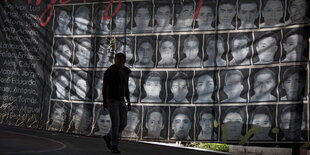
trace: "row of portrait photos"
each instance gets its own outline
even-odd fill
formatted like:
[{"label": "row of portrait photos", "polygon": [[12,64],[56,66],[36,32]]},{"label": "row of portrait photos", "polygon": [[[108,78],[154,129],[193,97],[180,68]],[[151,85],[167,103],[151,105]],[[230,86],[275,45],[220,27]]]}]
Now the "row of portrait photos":
[{"label": "row of portrait photos", "polygon": [[[310,23],[310,17],[308,12],[309,4],[308,0],[217,0],[211,0],[203,1],[203,5],[198,9],[198,1],[190,0],[182,0],[173,2],[169,1],[156,1],[136,2],[123,2],[121,7],[113,17],[109,19],[103,18],[112,15],[116,10],[118,4],[116,1],[109,10],[105,13],[108,3],[94,3],[84,4],[62,5],[55,6],[54,31],[55,35],[83,35],[96,34],[100,35],[107,34],[147,33],[168,32],[182,32],[205,31],[231,30],[258,29],[299,24],[306,24]],[[195,20],[196,10],[200,10]]]},{"label": "row of portrait photos", "polygon": [[[127,125],[121,135],[122,139],[137,139],[165,141],[165,140],[200,141],[218,141],[239,142],[247,134],[253,132],[249,137],[249,142],[257,142],[261,141],[265,142],[298,141],[307,141],[308,137],[308,125],[307,104],[296,104],[266,105],[230,106],[194,106],[133,106],[131,111],[127,112]],[[49,116],[49,121],[46,128],[51,131],[55,131],[86,135],[103,136],[107,134],[111,127],[111,120],[108,110],[104,110],[102,104],[90,104],[55,102],[50,103],[52,107]]]},{"label": "row of portrait photos", "polygon": [[308,61],[309,53],[308,49],[309,27],[284,29],[280,30],[256,32],[236,33],[212,34],[167,35],[153,36],[119,37],[113,37],[109,38],[101,37],[93,37],[71,38],[55,37],[53,55],[55,61],[54,66],[59,67],[94,68],[106,68],[113,64],[113,58],[115,53],[124,53],[126,56],[126,66],[130,68],[201,68],[239,66],[264,65],[291,62],[303,62]]},{"label": "row of portrait photos", "polygon": [[[308,86],[308,74],[306,65],[298,65],[294,66],[268,67],[246,69],[205,70],[201,71],[134,71],[130,73],[129,84],[130,99],[132,103],[177,104],[215,104],[219,103],[223,104],[228,103],[241,104],[257,102],[282,102],[303,101],[307,99],[306,97]],[[95,102],[103,102],[102,92],[104,72],[100,71],[67,70],[63,69],[54,69],[52,77],[53,90],[52,95],[52,100],[63,100]]]}]

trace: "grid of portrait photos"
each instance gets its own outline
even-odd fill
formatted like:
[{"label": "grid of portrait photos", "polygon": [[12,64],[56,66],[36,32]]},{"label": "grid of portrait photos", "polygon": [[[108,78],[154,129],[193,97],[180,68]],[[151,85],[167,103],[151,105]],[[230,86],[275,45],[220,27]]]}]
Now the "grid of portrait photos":
[{"label": "grid of portrait photos", "polygon": [[55,5],[53,25],[54,34],[53,51],[53,67],[51,77],[52,92],[50,101],[48,130],[92,136],[105,136],[111,127],[109,112],[104,110],[102,93],[104,73],[113,63],[115,53],[123,53],[127,56],[125,65],[132,70],[129,79],[129,87],[132,110],[127,113],[128,118],[126,127],[121,135],[123,139],[158,141],[203,141],[237,143],[243,140],[249,143],[269,143],[302,142],[309,141],[309,96],[309,44],[308,40],[310,31],[309,0],[204,0],[198,12],[199,1],[191,0],[155,0],[151,1],[123,1],[122,5],[115,15],[110,19],[102,17],[113,15],[119,3],[113,3],[112,7],[105,13],[108,3],[98,2],[63,5]]}]

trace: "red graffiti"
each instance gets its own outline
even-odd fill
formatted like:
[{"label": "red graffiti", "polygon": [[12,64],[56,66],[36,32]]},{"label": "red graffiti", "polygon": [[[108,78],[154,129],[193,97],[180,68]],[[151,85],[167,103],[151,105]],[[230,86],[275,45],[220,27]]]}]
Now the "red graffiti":
[{"label": "red graffiti", "polygon": [[195,12],[194,19],[197,19],[199,15],[200,10],[203,4],[203,0],[199,0],[199,2]]},{"label": "red graffiti", "polygon": [[107,17],[107,14],[109,10],[112,5],[112,4],[114,1],[115,0],[110,0],[110,2],[108,6],[105,10],[103,14],[102,20],[103,19],[104,20],[108,20],[112,18],[114,16],[115,16],[116,13],[121,9],[122,5],[122,0],[120,0],[118,1],[118,5],[116,9],[112,14],[113,15],[111,15]]},{"label": "red graffiti", "polygon": [[[42,1],[43,0],[34,0],[36,1],[36,5],[40,5]],[[28,5],[32,4],[32,0],[28,0]]]}]

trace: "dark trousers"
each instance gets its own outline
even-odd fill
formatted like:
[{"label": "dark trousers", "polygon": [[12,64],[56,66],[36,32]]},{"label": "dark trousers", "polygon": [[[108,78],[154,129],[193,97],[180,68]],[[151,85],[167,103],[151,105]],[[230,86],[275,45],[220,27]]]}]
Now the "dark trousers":
[{"label": "dark trousers", "polygon": [[125,102],[123,101],[121,101],[110,99],[108,104],[108,108],[110,113],[111,121],[111,128],[108,134],[108,135],[111,140],[111,146],[117,146],[119,142],[119,138],[122,132],[126,126],[127,124],[127,107]]}]

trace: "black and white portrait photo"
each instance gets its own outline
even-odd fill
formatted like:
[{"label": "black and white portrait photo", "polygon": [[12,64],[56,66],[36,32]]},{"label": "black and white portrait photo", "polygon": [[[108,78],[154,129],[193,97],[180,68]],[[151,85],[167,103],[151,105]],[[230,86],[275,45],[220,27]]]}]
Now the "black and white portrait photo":
[{"label": "black and white portrait photo", "polygon": [[252,86],[251,84],[251,89],[252,89],[250,93],[251,98],[251,102],[273,101],[275,101],[277,100],[277,96],[276,89],[275,89],[277,85],[278,72],[277,68],[264,68],[260,69],[253,69],[251,75],[250,79]]},{"label": "black and white portrait photo", "polygon": [[156,44],[155,38],[153,37],[137,37],[137,45],[136,49],[137,59],[135,65],[135,67],[142,68],[153,68],[155,64],[155,59],[156,53],[155,55],[156,48],[155,44]]},{"label": "black and white portrait photo", "polygon": [[142,91],[141,102],[150,103],[164,103],[166,95],[165,90],[165,82],[166,76],[165,72],[153,71],[151,72],[143,72],[142,79]]},{"label": "black and white portrait photo", "polygon": [[[131,11],[131,3],[123,3],[121,8],[116,14],[113,18],[112,20],[113,24],[112,33],[115,34],[119,34],[130,33],[131,31]],[[114,7],[114,10],[117,9],[117,3]]]},{"label": "black and white portrait photo", "polygon": [[221,30],[226,29],[235,29],[236,23],[236,19],[235,21],[237,10],[236,5],[236,1],[234,0],[218,0],[218,14],[217,12],[218,18],[218,26],[217,28]]},{"label": "black and white portrait photo", "polygon": [[55,39],[54,52],[54,65],[57,66],[68,67],[72,66],[73,56],[73,43],[71,39],[72,38],[60,38],[56,40]]},{"label": "black and white portrait photo", "polygon": [[194,68],[194,67],[199,68],[201,67],[202,60],[201,58],[202,50],[201,52],[202,48],[200,41],[202,37],[201,35],[182,35],[181,38],[180,60],[179,67]]},{"label": "black and white portrait photo", "polygon": [[91,98],[90,91],[91,93],[91,84],[90,80],[91,74],[90,72],[85,72],[87,71],[78,70],[80,71],[72,71],[72,75],[73,79],[71,86],[71,94],[70,99],[73,100],[85,100],[89,101]]},{"label": "black and white portrait photo", "polygon": [[121,53],[125,54],[126,58],[125,66],[130,67],[128,68],[132,68],[133,66],[133,64],[135,59],[134,54],[135,42],[134,38],[130,37],[123,37],[125,38],[121,37],[123,38],[116,38],[116,53]]},{"label": "black and white portrait photo", "polygon": [[81,6],[78,5],[74,6],[74,34],[79,35],[83,35],[90,34],[91,29],[90,28],[91,24],[91,20],[92,14],[91,5],[83,5]]},{"label": "black and white portrait photo", "polygon": [[143,135],[143,139],[163,140],[165,139],[167,139],[167,132],[168,122],[167,118],[168,114],[168,107],[161,107],[147,106],[149,107],[145,107],[144,122]]},{"label": "black and white portrait photo", "polygon": [[102,67],[106,68],[112,65],[113,59],[113,49],[110,44],[110,39],[108,38],[96,38],[96,58],[95,63],[96,61],[96,67],[98,68],[102,68]]},{"label": "black and white portrait photo", "polygon": [[159,1],[161,2],[155,5],[155,22],[154,31],[157,32],[171,32],[173,30],[172,21],[172,5],[171,3],[167,3]]},{"label": "black and white portrait photo", "polygon": [[104,102],[103,101],[103,91],[102,93],[103,87],[103,82],[104,72],[100,71],[96,71],[95,73],[94,71],[94,83],[93,81],[94,87],[93,85],[94,90],[93,97],[94,101]]},{"label": "black and white portrait photo", "polygon": [[140,81],[139,83],[141,75],[139,74],[142,74],[138,71],[133,71],[133,73],[132,71],[130,75],[129,73],[128,85],[129,89],[130,101],[133,103],[137,103],[139,100],[140,94],[141,96],[140,89]]},{"label": "black and white portrait photo", "polygon": [[214,30],[215,30],[216,14],[216,0],[207,0],[209,1],[204,1],[204,2],[199,11],[198,18],[196,20],[195,29],[193,30],[197,31]]},{"label": "black and white portrait photo", "polygon": [[222,112],[221,113],[221,140],[224,141],[240,141],[243,136],[245,128],[246,119],[246,115],[244,109],[246,107],[238,106],[229,106],[224,107],[221,107]]},{"label": "black and white portrait photo", "polygon": [[291,0],[286,3],[288,3],[287,12],[288,12],[289,18],[285,23],[288,24],[297,24],[310,23],[310,21],[309,14],[307,14],[309,7],[309,1],[305,0]]},{"label": "black and white portrait photo", "polygon": [[181,103],[189,103],[191,102],[192,92],[192,87],[191,83],[193,75],[193,73],[188,71],[187,72],[183,71],[185,72],[172,72],[168,73],[168,84],[167,88],[169,89],[168,92],[168,100],[166,100],[170,103],[180,104]]},{"label": "black and white portrait photo", "polygon": [[111,9],[104,14],[106,9],[105,4],[97,6],[99,7],[95,6],[95,9],[96,7],[93,19],[93,34],[101,35],[106,34],[110,34],[111,30],[111,23],[110,25],[111,19],[105,18],[106,17],[110,15],[110,13]]},{"label": "black and white portrait photo", "polygon": [[204,46],[205,46],[204,51],[204,57],[203,66],[206,67],[225,66],[227,66],[226,56],[227,50],[227,35],[219,34],[215,34],[217,35],[205,35],[204,42],[205,43]]},{"label": "black and white portrait photo", "polygon": [[158,54],[159,54],[158,58],[159,58],[157,66],[159,68],[175,68],[177,63],[178,58],[177,50],[178,52],[177,47],[178,37],[176,36],[163,36],[159,38],[158,49]]},{"label": "black and white portrait photo", "polygon": [[69,99],[69,92],[68,94],[70,87],[70,80],[71,80],[70,76],[70,72],[69,70],[65,70],[57,69],[58,70],[54,70],[53,73],[52,77],[53,79],[53,95],[52,97],[56,99]]},{"label": "black and white portrait photo", "polygon": [[48,124],[47,130],[53,131],[57,131],[61,132],[65,131],[68,126],[67,127],[69,117],[70,107],[70,103],[60,102],[52,102],[51,107],[49,125]]},{"label": "black and white portrait photo", "polygon": [[93,61],[94,54],[92,48],[92,42],[91,38],[76,38],[75,41],[75,53],[74,62],[74,66],[79,67],[90,67],[92,66],[94,62]]},{"label": "black and white portrait photo", "polygon": [[93,106],[92,104],[80,103],[75,103],[73,104],[72,105],[72,111],[70,119],[69,128],[67,131],[68,132],[76,134],[82,134],[86,135],[90,134],[91,130],[92,121],[93,117],[93,113],[92,110]]},{"label": "black and white portrait photo", "polygon": [[149,2],[136,2],[138,3],[133,3],[134,11],[133,19],[134,23],[132,29],[132,33],[151,33],[153,30],[153,4]]},{"label": "black and white portrait photo", "polygon": [[221,82],[220,97],[222,99],[221,103],[228,103],[226,102],[235,103],[243,103],[247,101],[247,96],[248,88],[247,84],[248,70],[239,70],[235,69],[237,70],[226,70],[221,72],[220,74],[221,78]]},{"label": "black and white portrait photo", "polygon": [[251,45],[252,44],[252,40],[249,33],[238,33],[234,34],[231,34],[230,37],[231,38],[230,43],[229,64],[230,66],[237,65],[250,65],[251,63],[250,59],[252,54]]},{"label": "black and white portrait photo", "polygon": [[55,24],[55,28],[54,33],[57,35],[68,35],[72,34],[72,20],[71,16],[72,12],[72,7],[67,7],[61,6],[63,7],[58,7],[54,10],[56,10],[56,14],[59,15],[54,19],[56,20]]},{"label": "black and white portrait photo", "polygon": [[175,16],[174,27],[174,31],[191,31],[193,30],[194,12],[194,5],[193,1],[187,0],[185,0],[185,2],[181,4],[178,3],[174,5],[175,7]]},{"label": "black and white portrait photo", "polygon": [[103,136],[109,133],[109,132],[111,128],[111,121],[110,114],[108,110],[104,110],[104,109],[101,104],[99,105],[95,105],[96,107],[95,120],[94,124],[93,135],[98,136]]},{"label": "black and white portrait photo", "polygon": [[271,64],[276,63],[279,61],[280,57],[281,49],[280,45],[281,35],[280,31],[273,31],[271,32],[265,32],[261,33],[259,32],[255,33],[255,37],[254,50],[253,63],[256,65]]},{"label": "black and white portrait photo", "polygon": [[260,0],[238,0],[238,9],[237,16],[239,20],[240,23],[238,23],[239,27],[237,28],[242,29],[249,29],[258,28],[259,19],[260,13]]},{"label": "black and white portrait photo", "polygon": [[282,67],[281,81],[280,90],[280,100],[283,101],[302,101],[306,95],[305,92],[305,84],[307,81],[307,74],[306,69],[305,71],[306,66],[291,66],[289,67]]},{"label": "black and white portrait photo", "polygon": [[188,141],[193,139],[193,128],[194,122],[193,115],[194,109],[191,107],[177,107],[175,108],[171,108],[172,112],[171,117],[171,126],[170,139],[179,141],[182,140]]},{"label": "black and white portrait photo", "polygon": [[285,0],[263,0],[262,2],[262,6],[261,15],[262,17],[260,25],[261,28],[268,27],[283,26],[284,24],[284,16]]},{"label": "black and white portrait photo", "polygon": [[218,138],[217,124],[218,114],[218,107],[197,107],[198,109],[196,113],[198,119],[196,122],[196,130],[197,140],[202,141],[208,141],[217,140]]},{"label": "black and white portrait photo", "polygon": [[217,84],[217,80],[215,79],[216,75],[215,71],[201,71],[195,73],[195,81],[194,79],[195,91],[196,97],[194,97],[194,103],[199,104],[212,104],[216,102],[215,95],[216,97]]},{"label": "black and white portrait photo", "polygon": [[276,135],[273,133],[272,132],[272,128],[275,127],[275,114],[274,112],[276,109],[275,105],[270,105],[266,106],[248,106],[250,115],[251,113],[249,120],[249,131],[247,132],[251,132],[253,130],[254,134],[250,137],[250,141],[269,141],[274,140]]},{"label": "black and white portrait photo", "polygon": [[142,116],[141,107],[140,107],[134,106],[136,107],[132,107],[130,111],[127,112],[127,124],[123,131],[121,135],[121,137],[132,139],[138,139],[140,136],[140,125],[142,121]]},{"label": "black and white portrait photo", "polygon": [[[286,62],[303,61],[307,60],[306,54],[307,50],[305,50],[307,46],[307,41],[304,39],[308,38],[309,34],[310,33],[307,33],[305,29],[303,32],[303,29],[286,29],[288,30],[284,31],[284,37],[282,42],[283,46],[283,55],[282,62]],[[308,36],[305,35],[308,34]]]}]

